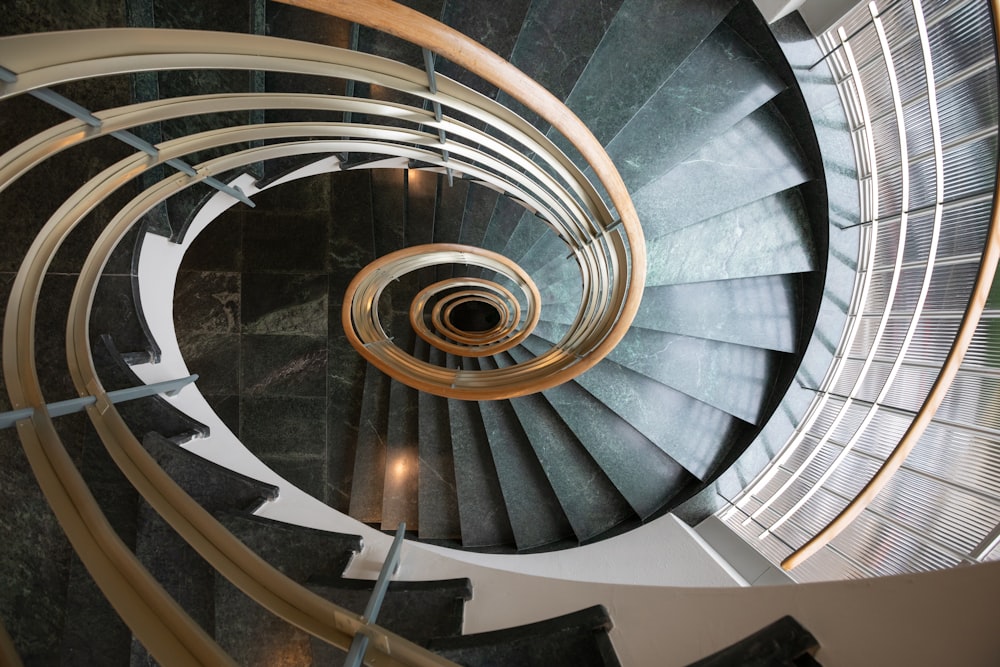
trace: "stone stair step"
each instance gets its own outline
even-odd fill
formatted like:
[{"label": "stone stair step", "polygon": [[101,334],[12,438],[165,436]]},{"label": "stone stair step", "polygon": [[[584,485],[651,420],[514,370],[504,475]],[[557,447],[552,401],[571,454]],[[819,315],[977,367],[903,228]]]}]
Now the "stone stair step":
[{"label": "stone stair step", "polygon": [[427,648],[459,664],[474,665],[517,665],[521,667],[546,667],[554,665],[571,667],[616,667],[620,665],[607,633],[612,627],[611,620],[604,606],[597,606],[538,622],[500,630],[433,640],[427,644]]},{"label": "stone stair step", "polygon": [[[628,422],[696,477],[703,479],[709,474],[727,450],[736,431],[737,420],[725,413],[644,376],[606,359],[573,380]],[[538,354],[548,349],[548,343],[532,336],[525,340],[524,346],[533,353]]]},{"label": "stone stair step", "polygon": [[[511,62],[562,101],[569,95],[614,18],[623,0],[580,3],[576,0],[534,0],[529,7],[510,58]],[[544,132],[548,130],[549,124],[505,93],[499,93],[498,101],[514,111]],[[572,44],[572,48],[566,48],[566,44]]]},{"label": "stone stair step", "polygon": [[[421,644],[436,638],[461,636],[465,603],[472,598],[472,584],[467,578],[435,581],[395,581],[390,583],[377,618],[378,625],[411,641]],[[342,578],[334,580],[316,580],[309,582],[308,588],[322,597],[355,613],[363,614],[375,582]],[[347,654],[311,636],[312,665],[341,666]]]},{"label": "stone stair step", "polygon": [[771,384],[779,353],[769,350],[701,338],[696,338],[636,327],[632,327],[618,346],[607,356],[611,360],[752,424],[758,423],[764,404],[772,389]]},{"label": "stone stair step", "polygon": [[[510,401],[480,401],[478,405],[486,431],[505,505],[518,550],[527,551],[574,537],[574,532],[531,442]],[[497,367],[486,358],[479,360],[481,370]]]},{"label": "stone stair step", "polygon": [[[514,536],[504,503],[504,499],[479,406],[474,402],[447,398],[448,405],[462,536],[463,547],[494,547],[514,544]],[[449,355],[448,368],[455,368],[459,361]]]},{"label": "stone stair step", "polygon": [[802,274],[781,275],[665,286],[648,287],[644,292],[643,305],[633,322],[633,326],[786,352],[794,352],[799,331],[798,304]]},{"label": "stone stair step", "polygon": [[633,193],[633,200],[647,235],[654,238],[806,182],[812,178],[812,170],[806,162],[790,129],[773,105],[769,103],[761,107],[690,155],[672,169]]},{"label": "stone stair step", "polygon": [[[682,0],[625,0],[565,102],[589,127],[600,142],[606,145],[693,51],[722,22],[736,0],[713,0],[709,2],[689,3]],[[671,39],[663,40],[663,26],[671,26]],[[568,143],[560,136],[555,142],[564,150]]]},{"label": "stone stair step", "polygon": [[799,189],[790,189],[648,241],[649,268],[646,281],[649,286],[744,278],[791,273],[805,273],[816,269],[816,255],[808,228],[808,218]]},{"label": "stone stair step", "polygon": [[[220,521],[245,544],[273,566],[298,583],[304,583],[311,578],[339,578],[354,555],[361,550],[361,537],[322,531],[251,516],[228,514],[219,515]],[[280,619],[253,601],[216,572],[215,579],[215,640],[239,664],[254,667],[265,667],[275,664],[277,655],[281,657],[281,664],[296,665],[312,665],[309,635]]]},{"label": "stone stair step", "polygon": [[[215,628],[215,570],[143,500],[139,502],[135,553],[139,560],[164,588],[206,632],[213,635]],[[214,514],[222,512],[251,512],[264,502],[277,497],[277,488],[237,473],[211,462],[155,433],[149,433],[143,440],[143,445],[175,482],[207,511]],[[145,648],[134,639],[131,651],[131,665],[148,664],[149,658]]]},{"label": "stone stair step", "polygon": [[[420,391],[418,398],[419,447],[420,467],[418,493],[419,521],[419,535],[421,539],[438,540],[461,540],[461,533],[453,448],[448,407],[448,399]],[[421,340],[422,346],[430,349],[428,356],[430,363],[444,366],[445,353]]]},{"label": "stone stair step", "polygon": [[[542,392],[545,398],[583,445],[641,519],[646,519],[661,509],[677,491],[695,481],[694,477],[653,443],[576,383],[569,382]],[[533,356],[517,346],[508,353],[518,364],[527,361]]]},{"label": "stone stair step", "polygon": [[[545,398],[538,393],[509,400],[528,438],[538,460],[577,538],[582,543],[586,543],[634,517],[632,509],[608,477]],[[494,357],[497,367],[508,367],[515,363],[510,354],[502,353]]]},{"label": "stone stair step", "polygon": [[639,110],[607,145],[608,154],[614,159],[627,186],[633,192],[667,171],[707,141],[723,133],[740,120],[764,104],[785,88],[785,83],[757,53],[729,26],[723,22],[691,53],[671,76],[647,99]]},{"label": "stone stair step", "polygon": [[389,420],[390,378],[368,363],[366,374],[361,411],[361,421],[358,426],[357,445],[355,453],[349,509],[350,516],[365,523],[381,523],[383,487],[386,467],[386,434]]}]

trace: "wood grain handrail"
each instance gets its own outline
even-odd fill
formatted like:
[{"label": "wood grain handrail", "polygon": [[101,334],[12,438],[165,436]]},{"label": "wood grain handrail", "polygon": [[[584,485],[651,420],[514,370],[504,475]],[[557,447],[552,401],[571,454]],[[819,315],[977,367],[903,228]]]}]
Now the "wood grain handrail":
[{"label": "wood grain handrail", "polygon": [[[926,398],[901,439],[871,479],[837,516],[814,536],[782,561],[781,565],[784,570],[791,570],[827,545],[852,523],[868,506],[889,482],[927,429],[944,399],[959,370],[973,339],[992,287],[1000,254],[1000,164],[998,162],[990,222],[978,273],[958,331],[939,373]],[[1000,0],[990,0],[995,43],[1000,45]]]},{"label": "wood grain handrail", "polygon": [[[154,165],[140,152],[108,168],[66,201],[47,222],[26,254],[14,284],[4,325],[3,362],[8,391],[15,406],[33,406],[36,415],[18,423],[18,430],[35,475],[57,517],[82,560],[132,630],[157,660],[164,664],[227,665],[233,662],[159,585],[111,528],[62,444],[46,411],[35,365],[34,328],[42,277],[60,245],[90,209],[138,173]],[[301,151],[300,146],[276,145],[228,155],[199,168],[199,179],[177,174],[140,195],[126,212],[115,219],[124,228],[107,228],[91,253],[72,302],[67,340],[69,365],[80,393],[97,396],[99,402],[88,411],[109,452],[146,500],[208,560],[244,592],[290,622],[345,649],[355,632],[364,632],[372,638],[372,665],[447,665],[451,663],[375,626],[366,626],[358,616],[329,603],[291,581],[256,556],[179,488],[145,451],[125,425],[96,378],[87,337],[90,301],[80,295],[93,297],[97,278],[116,242],[141,213],[173,193],[218,169],[231,169],[263,159]],[[176,141],[161,146],[160,163],[184,152],[193,145],[224,144],[240,135],[216,131],[208,143]]]},{"label": "wood grain handrail", "polygon": [[[631,274],[627,284],[616,283],[609,294],[611,299],[620,299],[621,307],[615,313],[598,317],[606,332],[601,339],[570,367],[557,371],[545,382],[537,381],[511,395],[521,395],[553,386],[572,378],[594,366],[610,353],[626,334],[638,311],[644,290],[647,265],[645,242],[638,215],[627,189],[611,158],[587,126],[555,96],[505,59],[459,32],[417,11],[388,0],[277,0],[283,3],[315,11],[367,26],[395,36],[437,53],[494,85],[537,114],[565,137],[579,151],[607,192],[619,216],[630,255]],[[620,260],[615,268],[621,272],[627,266],[622,249],[610,248],[611,254]]]}]

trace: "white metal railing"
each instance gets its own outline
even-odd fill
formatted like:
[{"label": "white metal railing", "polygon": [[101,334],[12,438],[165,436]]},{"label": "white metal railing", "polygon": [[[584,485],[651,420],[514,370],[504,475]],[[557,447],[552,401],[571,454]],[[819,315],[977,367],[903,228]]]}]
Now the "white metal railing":
[{"label": "white metal railing", "polygon": [[[857,280],[845,330],[831,366],[807,414],[775,460],[720,515],[731,527],[775,562],[797,565],[829,524],[848,525],[843,516],[862,492],[874,499],[840,535],[792,574],[798,579],[822,579],[899,573],[985,559],[1000,543],[1000,497],[994,485],[985,490],[977,485],[1000,465],[1000,430],[992,425],[998,391],[996,360],[966,361],[954,381],[966,399],[991,405],[989,410],[965,410],[959,422],[945,417],[959,399],[947,397],[912,455],[880,493],[870,487],[919,414],[963,320],[962,310],[976,280],[990,223],[996,168],[996,66],[990,4],[979,0],[935,5],[925,13],[920,1],[869,3],[844,18],[839,28],[820,37],[851,122],[860,180],[863,232]],[[973,439],[966,451],[953,454],[960,464],[952,469],[934,460],[949,437]],[[999,311],[988,307],[969,353],[990,356],[982,349]],[[971,501],[977,512],[960,509]]]}]

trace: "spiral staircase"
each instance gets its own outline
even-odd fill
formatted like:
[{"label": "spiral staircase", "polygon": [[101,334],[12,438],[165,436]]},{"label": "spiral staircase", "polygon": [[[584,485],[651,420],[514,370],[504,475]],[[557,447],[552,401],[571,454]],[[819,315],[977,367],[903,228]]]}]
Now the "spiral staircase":
[{"label": "spiral staircase", "polygon": [[[552,228],[521,203],[472,178],[450,178],[439,168],[388,169],[376,157],[348,159],[336,170],[259,195],[256,209],[191,247],[197,260],[181,267],[221,270],[242,275],[242,329],[227,324],[198,336],[201,321],[179,315],[178,335],[206,367],[189,366],[206,378],[215,348],[241,340],[243,379],[216,389],[214,400],[244,406],[229,422],[247,446],[287,478],[302,478],[302,460],[326,468],[306,482],[313,494],[359,520],[391,531],[402,519],[417,538],[472,548],[526,551],[587,543],[661,514],[694,494],[746,448],[783,394],[808,338],[822,281],[824,224],[815,219],[818,165],[804,145],[816,144],[808,131],[796,132],[784,117],[803,104],[776,55],[777,47],[751,5],[711,3],[693,12],[659,3],[610,15],[591,31],[589,49],[575,55],[573,68],[546,72],[547,31],[581,29],[556,2],[504,9],[512,34],[496,33],[490,46],[566,100],[607,146],[637,204],[650,259],[643,300],[632,327],[609,357],[572,381],[537,394],[501,400],[472,402],[419,393],[371,365],[364,372],[337,331],[338,321],[279,324],[281,336],[269,338],[262,322],[317,305],[339,315],[349,281],[368,262],[416,243],[462,243],[502,254],[532,277],[541,294],[541,318],[529,337],[507,351],[475,357],[434,349],[412,332],[406,314],[417,286],[412,274],[383,291],[381,320],[397,348],[449,369],[490,370],[527,362],[565,341],[585,297],[578,263]],[[351,415],[294,441],[264,442],[293,425],[265,412],[279,403],[292,414],[323,418],[317,399],[324,394],[317,356]],[[293,267],[291,243],[269,256],[260,239],[272,244],[293,200],[305,216],[293,227],[312,248],[327,243],[338,255],[331,267],[318,251]],[[205,272],[181,272],[175,309],[183,314],[187,298],[208,304],[216,283],[197,284]],[[419,277],[492,277],[490,269],[447,263]],[[641,27],[675,23],[682,38],[665,50],[655,36],[640,39]],[[300,344],[264,372],[254,351]],[[646,78],[627,90],[607,83],[647,62]],[[302,285],[297,302],[280,303],[280,290],[266,281]],[[241,256],[223,250],[241,231]],[[281,384],[265,387],[256,380],[268,374],[281,376]],[[362,34],[359,47],[388,55]],[[331,334],[325,360],[317,332]],[[228,266],[203,258],[231,256]]]},{"label": "spiral staircase", "polygon": [[[467,136],[442,158],[369,144],[299,155],[280,152],[278,136],[242,143],[268,158],[212,173],[217,185],[186,188],[147,212],[102,266],[86,330],[100,383],[107,391],[142,384],[136,372],[156,364],[167,343],[146,322],[166,305],[143,299],[137,280],[149,236],[184,248],[173,303],[176,343],[215,415],[254,455],[288,483],[362,523],[388,532],[405,522],[409,538],[472,552],[527,553],[565,549],[617,536],[673,510],[694,524],[712,512],[697,497],[747,449],[771,417],[798,371],[820,307],[826,275],[828,213],[824,167],[802,95],[778,43],[751,2],[735,0],[483,3],[427,0],[403,3],[473,37],[538,81],[580,117],[615,162],[643,226],[636,237],[613,189],[574,190],[569,199],[598,223],[594,237],[574,238],[544,204],[564,171],[596,176],[575,145],[529,107],[445,59],[430,63],[417,46],[350,22],[284,4],[255,2],[236,12],[220,3],[131,2],[89,15],[91,25],[222,30],[313,41],[422,68],[448,92],[449,77],[517,112],[540,132],[524,153],[551,140],[569,162],[497,173],[469,167],[468,154],[490,165],[508,155],[481,118],[454,108],[443,111]],[[112,526],[161,584],[225,651],[244,664],[317,664],[338,659],[294,625],[330,641],[334,633],[307,619],[289,624],[269,615],[213,569],[218,563],[180,538],[120,473],[87,420],[63,416],[55,427]],[[211,449],[215,431],[156,397],[121,407],[123,421],[178,486],[272,566],[319,597],[360,612],[369,584],[343,578],[358,538],[291,527],[252,516],[279,489],[193,455]],[[143,124],[134,133],[153,145],[235,124],[352,121],[409,137],[415,123],[398,106],[432,111],[432,102],[379,84],[285,71],[180,70],[113,76],[99,93],[68,83],[58,91],[95,109],[197,93],[345,95],[389,105],[380,108],[235,110]],[[152,659],[105,600],[49,520],[33,545],[8,539],[6,562],[38,562],[46,550],[66,555],[47,560],[10,602],[25,664],[146,664]],[[468,580],[392,585],[385,627],[461,664],[618,664],[606,635],[613,622],[600,607],[514,630],[462,637],[462,605],[472,596]],[[104,224],[138,190],[117,192],[68,237],[41,289],[54,305],[40,311],[36,352],[45,396],[72,396],[80,390],[52,360],[67,346],[62,323],[83,260]],[[0,275],[6,302],[18,261],[65,186],[130,153],[108,136],[39,174],[32,172],[3,194],[23,225]],[[30,473],[15,459],[3,486],[19,518],[8,527],[12,536],[47,511],[41,498],[12,493]],[[21,96],[6,101],[5,123],[18,117],[4,150],[25,134],[20,125],[54,126],[57,113]],[[213,208],[225,183],[251,194],[252,203]],[[574,377],[560,384],[546,383],[539,359]],[[433,248],[439,261],[400,268],[383,262],[428,257]],[[606,344],[601,336],[621,338],[601,360],[587,355]],[[160,167],[138,179],[151,188],[168,173]],[[52,15],[41,28],[85,27]],[[208,144],[190,162],[224,158]],[[429,368],[443,381],[431,388],[418,379]],[[508,381],[508,389],[486,396],[481,387]],[[628,299],[641,291],[642,303],[631,313]],[[368,294],[357,291],[365,270]]]}]

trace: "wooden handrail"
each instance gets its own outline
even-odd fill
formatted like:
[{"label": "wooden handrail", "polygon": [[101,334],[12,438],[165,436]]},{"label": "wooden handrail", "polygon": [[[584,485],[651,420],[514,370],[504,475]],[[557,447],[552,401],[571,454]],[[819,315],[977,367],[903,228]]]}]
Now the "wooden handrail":
[{"label": "wooden handrail", "polygon": [[[515,391],[507,392],[506,397],[530,393],[562,383],[593,367],[615,348],[627,332],[638,311],[644,290],[647,265],[645,242],[638,215],[627,189],[611,158],[587,126],[553,94],[503,58],[457,31],[417,11],[388,0],[277,0],[282,3],[334,16],[388,33],[439,54],[497,87],[537,114],[570,141],[588,163],[594,174],[604,187],[617,211],[629,245],[631,276],[627,285],[616,283],[608,296],[612,299],[621,299],[621,310],[598,319],[610,325],[599,341],[571,366],[556,371],[544,381],[533,380]],[[622,249],[613,248],[613,255],[618,255],[617,272],[627,267]]]},{"label": "wooden handrail", "polygon": [[[850,503],[826,526],[807,542],[782,561],[781,566],[786,570],[792,569],[824,547],[845,529],[862,513],[888,483],[925,432],[943,401],[958,372],[974,336],[991,290],[1000,255],[1000,163],[998,163],[990,223],[977,276],[960,327],[941,369],[925,400],[901,439],[875,474]],[[995,42],[1000,45],[1000,0],[991,0]]]}]

